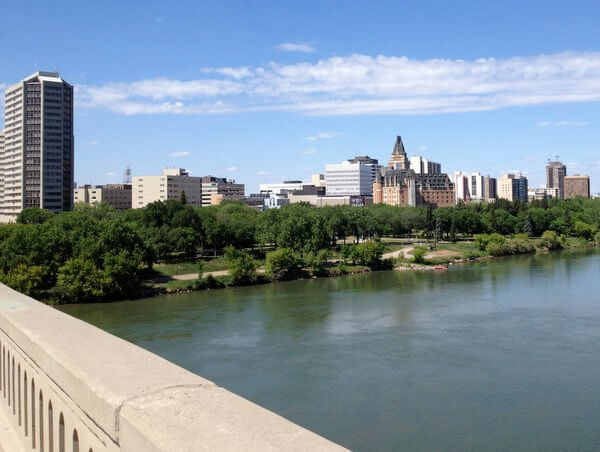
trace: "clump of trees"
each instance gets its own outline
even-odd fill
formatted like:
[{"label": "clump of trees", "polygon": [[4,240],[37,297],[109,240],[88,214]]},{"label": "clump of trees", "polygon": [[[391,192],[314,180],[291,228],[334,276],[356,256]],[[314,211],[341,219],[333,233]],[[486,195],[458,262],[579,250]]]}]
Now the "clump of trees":
[{"label": "clump of trees", "polygon": [[441,208],[374,205],[363,208],[344,206],[317,208],[301,203],[260,213],[242,203],[229,201],[217,206],[199,208],[177,200],[153,203],[144,208],[118,212],[105,205],[77,207],[75,211],[56,214],[39,209],[27,209],[20,214],[16,224],[0,225],[0,281],[34,297],[61,303],[122,299],[137,295],[154,263],[173,260],[196,260],[199,256],[223,254],[228,246],[234,247],[226,260],[235,269],[231,274],[235,283],[247,283],[256,277],[256,264],[250,255],[253,250],[287,250],[268,258],[273,277],[290,277],[300,267],[312,274],[321,274],[327,265],[328,253],[339,248],[345,262],[374,267],[382,266],[383,245],[378,239],[385,236],[434,238],[438,240],[456,240],[477,236],[480,249],[495,254],[511,254],[532,251],[528,237],[539,237],[549,231],[559,237],[558,241],[548,235],[542,238],[543,247],[554,249],[568,236],[578,237],[582,240],[600,243],[600,199],[575,199],[526,202],[499,200],[493,203],[472,204]]}]

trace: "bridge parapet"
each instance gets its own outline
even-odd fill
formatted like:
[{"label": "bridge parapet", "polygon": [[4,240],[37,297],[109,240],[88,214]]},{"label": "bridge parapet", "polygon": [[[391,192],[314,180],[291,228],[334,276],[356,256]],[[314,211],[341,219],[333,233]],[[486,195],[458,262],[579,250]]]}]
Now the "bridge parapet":
[{"label": "bridge parapet", "polygon": [[0,283],[0,407],[23,451],[57,452],[250,450],[344,450],[337,445],[150,352],[12,290]]}]

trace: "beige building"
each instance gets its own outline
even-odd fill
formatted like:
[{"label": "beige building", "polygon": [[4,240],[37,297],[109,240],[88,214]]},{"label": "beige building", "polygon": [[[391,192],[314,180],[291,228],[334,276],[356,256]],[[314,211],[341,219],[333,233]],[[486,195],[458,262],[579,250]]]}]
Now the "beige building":
[{"label": "beige building", "polygon": [[528,183],[527,178],[519,173],[505,173],[498,179],[497,186],[497,194],[498,198],[505,199],[511,201],[515,200],[528,201]]},{"label": "beige building", "polygon": [[132,186],[128,184],[109,184],[95,186],[89,185],[85,185],[74,190],[74,202],[87,204],[91,205],[103,203],[107,204],[117,210],[124,210],[132,208]]},{"label": "beige building", "polygon": [[567,169],[565,165],[560,161],[556,160],[557,161],[549,161],[546,167],[546,188],[551,189],[556,189],[558,194],[556,197],[560,199],[564,199],[564,180],[567,174]]},{"label": "beige building", "polygon": [[57,212],[73,209],[74,140],[73,135],[73,86],[61,79],[58,73],[40,71],[5,89],[4,144],[0,149],[0,177],[2,184],[0,199],[0,219],[7,220],[15,219],[19,212],[26,208],[38,207]]},{"label": "beige building", "polygon": [[184,191],[188,205],[202,206],[202,178],[189,176],[185,169],[177,168],[168,168],[163,170],[163,174],[159,176],[134,176],[132,184],[132,208],[142,208],[153,202],[171,200],[180,200]]},{"label": "beige building", "polygon": [[320,173],[318,174],[313,174],[311,177],[311,184],[316,187],[326,187],[325,175]]},{"label": "beige building", "polygon": [[578,197],[589,198],[590,196],[590,180],[589,176],[585,175],[575,175],[571,176],[564,176],[564,195],[565,199],[569,199]]},{"label": "beige building", "polygon": [[201,177],[202,181],[202,205],[207,206],[219,204],[224,200],[245,200],[245,188],[244,184],[235,183],[235,181],[217,177],[209,176]]}]

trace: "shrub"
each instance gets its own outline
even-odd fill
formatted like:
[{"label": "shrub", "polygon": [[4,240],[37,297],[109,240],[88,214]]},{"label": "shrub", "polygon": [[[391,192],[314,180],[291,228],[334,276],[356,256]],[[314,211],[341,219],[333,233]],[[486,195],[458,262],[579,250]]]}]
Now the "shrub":
[{"label": "shrub", "polygon": [[548,230],[543,233],[541,237],[540,244],[539,242],[540,247],[545,248],[549,250],[555,250],[563,248],[563,242],[555,231]]},{"label": "shrub", "polygon": [[464,253],[464,257],[468,260],[474,260],[480,258],[484,256],[484,254],[482,251],[473,249],[474,250],[468,250]]},{"label": "shrub", "polygon": [[490,243],[502,244],[506,241],[505,237],[500,234],[496,233],[490,234],[479,234],[475,235],[475,241],[481,251],[486,250]]},{"label": "shrub", "polygon": [[230,284],[235,285],[248,284],[255,281],[257,275],[256,271],[257,267],[256,263],[250,254],[241,250],[237,250],[232,246],[230,245],[225,248],[225,258],[227,263],[229,279]]},{"label": "shrub", "polygon": [[523,254],[527,254],[535,252],[535,248],[533,244],[529,240],[517,239],[510,239],[512,240],[507,240],[501,243],[494,241],[488,243],[486,250],[490,255],[495,256],[510,255]]},{"label": "shrub", "polygon": [[289,279],[300,275],[302,271],[302,260],[298,254],[289,248],[281,248],[275,251],[267,253],[265,266],[266,272],[272,279],[277,280]]},{"label": "shrub", "polygon": [[67,303],[74,303],[88,301],[100,301],[106,297],[110,289],[111,280],[91,261],[80,258],[72,258],[65,262],[65,264],[59,268],[56,287],[56,293],[60,301]]},{"label": "shrub", "polygon": [[415,246],[412,251],[413,258],[413,262],[416,263],[421,264],[425,262],[425,256],[427,252],[426,248],[422,246]]}]

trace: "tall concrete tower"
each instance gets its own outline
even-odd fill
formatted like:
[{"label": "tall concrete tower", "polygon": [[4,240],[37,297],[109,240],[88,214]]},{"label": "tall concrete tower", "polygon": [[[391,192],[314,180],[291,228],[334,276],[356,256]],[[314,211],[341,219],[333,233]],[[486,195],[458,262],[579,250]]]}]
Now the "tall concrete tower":
[{"label": "tall concrete tower", "polygon": [[546,182],[547,188],[551,189],[552,188],[556,189],[558,199],[564,199],[564,179],[567,174],[567,168],[563,163],[559,161],[557,156],[557,161],[549,161],[546,167]]},{"label": "tall concrete tower", "polygon": [[0,196],[0,219],[12,221],[25,208],[38,207],[57,212],[73,209],[74,167],[73,104],[73,86],[62,80],[57,72],[44,72],[40,71],[5,89],[5,112],[4,149],[0,148],[0,178],[3,182],[3,192]]}]

